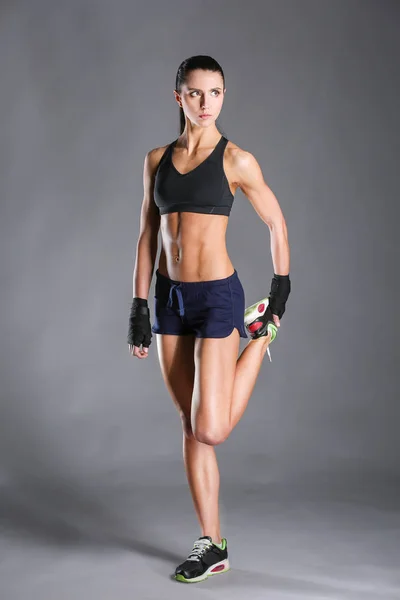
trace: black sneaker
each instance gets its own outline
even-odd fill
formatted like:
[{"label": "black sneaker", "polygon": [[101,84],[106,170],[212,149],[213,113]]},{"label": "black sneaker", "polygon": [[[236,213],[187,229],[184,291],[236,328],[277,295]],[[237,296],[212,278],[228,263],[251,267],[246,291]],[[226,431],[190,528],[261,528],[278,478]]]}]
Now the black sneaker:
[{"label": "black sneaker", "polygon": [[230,567],[228,559],[227,544],[226,538],[222,538],[222,548],[213,543],[211,536],[202,536],[195,541],[193,548],[187,559],[176,568],[174,577],[178,581],[189,583],[200,582],[215,574],[228,571]]}]

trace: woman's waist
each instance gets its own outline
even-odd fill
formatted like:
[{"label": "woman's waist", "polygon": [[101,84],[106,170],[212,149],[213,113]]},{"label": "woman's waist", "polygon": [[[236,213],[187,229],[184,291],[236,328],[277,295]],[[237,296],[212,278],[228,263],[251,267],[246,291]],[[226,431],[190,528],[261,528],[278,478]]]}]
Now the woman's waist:
[{"label": "woman's waist", "polygon": [[226,278],[234,272],[234,268],[226,249],[227,248],[201,248],[185,247],[175,246],[177,247],[162,248],[159,259],[158,269],[161,274],[174,280],[190,282],[191,281],[206,281]]}]

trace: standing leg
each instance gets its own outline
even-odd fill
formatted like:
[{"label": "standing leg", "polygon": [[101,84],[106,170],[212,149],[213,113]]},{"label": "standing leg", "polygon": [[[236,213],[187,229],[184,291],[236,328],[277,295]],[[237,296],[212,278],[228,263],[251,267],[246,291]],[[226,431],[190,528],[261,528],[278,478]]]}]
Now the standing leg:
[{"label": "standing leg", "polygon": [[196,440],[192,434],[190,437],[184,435],[183,440],[183,453],[186,473],[197,517],[200,524],[201,536],[210,535],[214,543],[220,543],[221,539],[219,509],[219,495],[220,477],[215,449],[213,446],[205,444]]},{"label": "standing leg", "polygon": [[220,478],[215,450],[212,446],[202,443],[194,438],[191,426],[191,410],[195,371],[194,360],[194,336],[188,335],[184,336],[156,334],[159,360],[164,381],[177,409],[182,421],[183,431],[183,454],[184,464],[190,490],[201,531],[201,535],[210,535],[215,543],[221,542],[218,501]]}]

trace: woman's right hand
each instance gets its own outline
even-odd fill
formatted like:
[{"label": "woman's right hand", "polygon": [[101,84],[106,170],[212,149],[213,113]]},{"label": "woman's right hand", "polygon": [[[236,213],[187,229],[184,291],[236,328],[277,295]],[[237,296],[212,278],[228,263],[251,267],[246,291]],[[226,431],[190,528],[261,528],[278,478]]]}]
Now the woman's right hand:
[{"label": "woman's right hand", "polygon": [[129,346],[129,353],[138,358],[146,358],[148,355],[148,349],[151,342],[152,335],[150,319],[150,313],[146,299],[135,297],[132,302],[131,311],[129,321],[129,328],[127,341]]},{"label": "woman's right hand", "polygon": [[139,358],[146,358],[148,355],[148,347],[143,346],[142,350],[140,347],[129,344],[129,351],[132,356],[135,356]]}]

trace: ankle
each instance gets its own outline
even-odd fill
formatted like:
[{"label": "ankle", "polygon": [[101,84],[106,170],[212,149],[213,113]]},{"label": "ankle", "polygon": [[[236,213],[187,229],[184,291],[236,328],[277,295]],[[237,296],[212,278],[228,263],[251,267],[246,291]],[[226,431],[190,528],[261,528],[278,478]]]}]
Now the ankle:
[{"label": "ankle", "polygon": [[248,343],[259,347],[260,348],[262,353],[266,352],[268,347],[270,343],[270,336],[261,336],[261,337],[254,339],[250,339]]},{"label": "ankle", "polygon": [[222,538],[219,534],[219,536],[215,535],[216,536],[211,536],[212,540],[212,542],[219,545],[222,544]]},{"label": "ankle", "polygon": [[220,544],[222,543],[222,537],[219,535],[213,535],[210,533],[203,533],[202,536],[209,535],[211,538],[213,543]]}]

